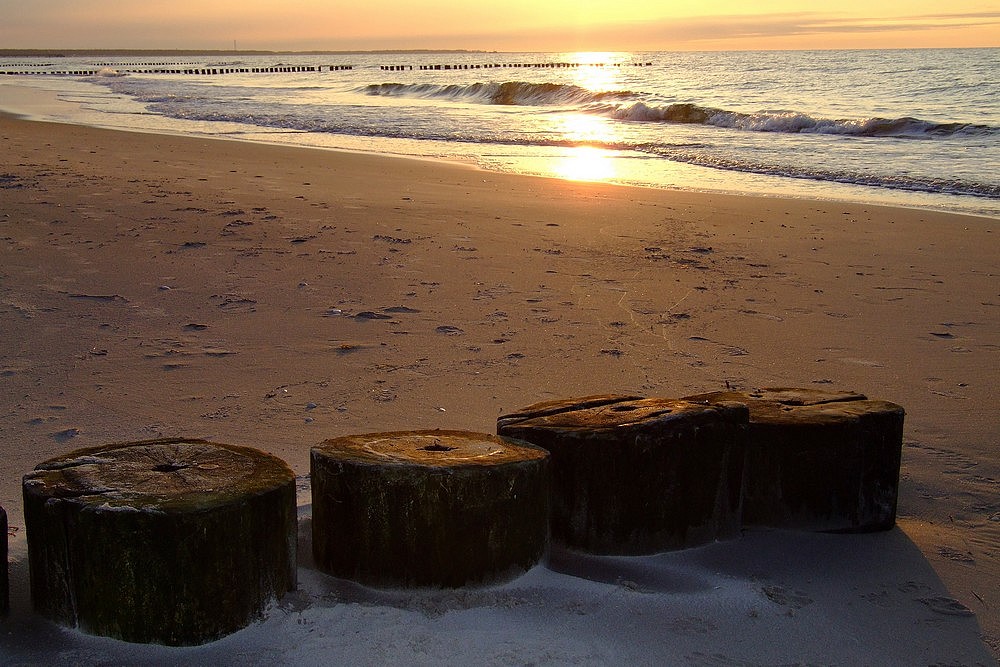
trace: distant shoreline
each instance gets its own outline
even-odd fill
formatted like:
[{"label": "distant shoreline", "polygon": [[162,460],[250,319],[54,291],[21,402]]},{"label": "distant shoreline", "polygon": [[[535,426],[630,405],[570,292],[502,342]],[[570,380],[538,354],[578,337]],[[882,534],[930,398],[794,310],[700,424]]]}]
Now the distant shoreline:
[{"label": "distant shoreline", "polygon": [[0,49],[0,57],[68,57],[91,56],[193,56],[197,55],[206,56],[281,55],[340,55],[363,54],[425,54],[488,53],[496,53],[496,51],[489,51],[465,49],[393,49],[371,50],[304,50],[300,51],[270,50],[244,50],[178,49],[6,49]]}]

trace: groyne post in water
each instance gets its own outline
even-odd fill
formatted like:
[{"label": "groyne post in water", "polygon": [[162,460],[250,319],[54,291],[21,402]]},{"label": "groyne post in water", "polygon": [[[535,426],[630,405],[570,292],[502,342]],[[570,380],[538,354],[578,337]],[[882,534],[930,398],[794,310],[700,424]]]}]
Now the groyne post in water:
[{"label": "groyne post in water", "polygon": [[[203,76],[215,76],[233,74],[256,74],[277,73],[322,72],[324,65],[311,65],[233,68],[207,68],[177,67],[178,63],[97,63],[96,64],[111,68],[120,73],[171,75],[181,74]],[[604,67],[606,63],[543,62],[541,63],[489,63],[382,65],[378,68],[383,71],[424,71],[494,69],[519,68],[559,68]],[[57,76],[96,76],[100,71],[90,70],[56,71],[19,69],[1,72],[8,75],[29,76],[36,75]],[[327,71],[352,71],[355,65],[327,65]],[[653,62],[635,62],[631,65],[638,67],[653,66]],[[624,67],[628,63],[612,63],[616,67]],[[25,67],[28,63],[19,63],[12,66]]]}]

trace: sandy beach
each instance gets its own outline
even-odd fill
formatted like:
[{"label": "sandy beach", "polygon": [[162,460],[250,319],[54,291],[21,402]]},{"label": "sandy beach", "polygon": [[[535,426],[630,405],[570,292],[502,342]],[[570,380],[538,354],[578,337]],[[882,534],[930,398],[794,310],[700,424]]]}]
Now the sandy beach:
[{"label": "sandy beach", "polygon": [[[11,615],[0,624],[0,664],[768,664],[989,665],[1000,655],[1000,422],[996,418],[1000,317],[998,220],[846,203],[630,188],[491,173],[461,165],[241,142],[113,131],[0,117],[0,428],[4,463],[0,495],[11,525]],[[309,448],[327,438],[359,432],[437,428],[493,432],[497,415],[538,401],[600,393],[681,396],[727,388],[781,386],[848,389],[900,404],[907,410],[897,527],[888,533],[836,535],[749,530],[738,540],[643,558],[594,558],[555,551],[551,561],[504,585],[457,591],[376,591],[333,579],[311,569],[308,552]],[[182,649],[131,645],[56,627],[30,613],[20,478],[42,460],[85,446],[169,436],[195,437],[259,448],[286,460],[300,478],[300,588],[275,605],[261,622],[211,645]]]}]

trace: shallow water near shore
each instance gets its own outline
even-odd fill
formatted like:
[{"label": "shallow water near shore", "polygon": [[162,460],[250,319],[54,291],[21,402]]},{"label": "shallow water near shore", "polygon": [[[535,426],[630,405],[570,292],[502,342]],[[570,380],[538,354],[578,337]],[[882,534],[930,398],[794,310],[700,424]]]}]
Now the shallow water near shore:
[{"label": "shallow water near shore", "polygon": [[930,208],[977,215],[1000,216],[1000,84],[993,73],[1000,68],[1000,49],[691,53],[454,53],[156,57],[0,58],[1,82],[46,89],[57,95],[61,105],[15,109],[8,93],[0,93],[0,107],[38,117],[102,126],[216,136],[277,143],[467,161],[492,170],[655,187],[774,195]]}]

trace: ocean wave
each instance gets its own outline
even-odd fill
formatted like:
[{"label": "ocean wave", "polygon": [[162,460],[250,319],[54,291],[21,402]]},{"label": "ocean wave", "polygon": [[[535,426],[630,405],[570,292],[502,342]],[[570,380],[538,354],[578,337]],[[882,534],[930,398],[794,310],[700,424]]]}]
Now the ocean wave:
[{"label": "ocean wave", "polygon": [[[1000,136],[1000,129],[994,125],[929,121],[903,114],[896,118],[828,119],[820,115],[779,109],[751,113],[690,102],[668,102],[665,93],[652,94],[624,90],[597,92],[571,84],[521,82],[452,84],[418,83],[386,83],[340,90],[336,103],[328,104],[319,96],[302,99],[294,84],[281,89],[214,85],[133,76],[100,80],[105,87],[145,104],[149,112],[175,118],[206,122],[233,122],[294,132],[423,140],[513,147],[514,152],[537,147],[558,149],[582,146],[630,153],[725,170],[909,191],[957,194],[1000,199],[1000,186],[989,170],[967,168],[938,170],[923,168],[918,155],[934,155],[938,148],[934,142],[887,145],[888,162],[859,158],[850,147],[819,139],[822,135],[940,139],[952,139],[947,150],[975,149],[979,163],[989,157],[994,136]],[[607,132],[567,132],[560,116],[566,113],[590,114],[606,120]],[[525,108],[498,116],[488,113],[442,113],[450,104],[521,105]],[[358,103],[357,93],[429,100],[427,104],[407,106]],[[713,128],[722,128],[749,133],[736,139]],[[309,81],[301,90],[316,85]]]},{"label": "ocean wave", "polygon": [[1000,184],[954,178],[910,176],[903,174],[868,173],[846,169],[828,169],[817,166],[770,164],[716,154],[710,151],[690,150],[683,148],[659,145],[645,145],[636,150],[674,161],[716,169],[788,178],[855,185],[902,191],[970,196],[991,199],[1000,199]]},{"label": "ocean wave", "polygon": [[912,117],[891,118],[829,119],[794,111],[783,110],[748,113],[683,102],[663,104],[643,98],[641,94],[630,91],[592,91],[577,85],[512,81],[500,83],[476,83],[463,85],[383,83],[364,86],[356,91],[372,96],[461,101],[498,105],[541,106],[570,105],[585,113],[605,116],[619,121],[697,124],[744,131],[898,138],[944,138],[956,136],[988,136],[1000,134],[1000,128],[982,124],[928,121]]},{"label": "ocean wave", "polygon": [[[748,112],[713,107],[690,102],[665,102],[651,95],[625,90],[595,91],[572,84],[509,81],[462,84],[411,83],[384,83],[361,86],[355,92],[374,96],[526,107],[556,107],[625,122],[689,124],[760,133],[834,135],[873,138],[930,139],[1000,136],[1000,126],[974,123],[931,121],[909,116],[894,118],[873,117],[832,119],[793,110],[767,110]],[[118,73],[107,68],[97,75],[107,77],[109,86],[145,102],[163,102],[165,97],[172,97],[176,103],[192,93],[200,97],[202,90],[177,88],[166,94],[161,90],[145,90],[139,81],[132,83],[110,83]],[[308,84],[284,89],[285,93],[324,88]],[[244,87],[238,91],[246,96],[248,90]]]},{"label": "ocean wave", "polygon": [[559,105],[583,105],[604,102],[610,100],[626,100],[635,98],[637,94],[627,91],[591,91],[577,85],[553,83],[534,83],[518,81],[478,83],[461,85],[384,83],[364,86],[356,90],[370,96],[380,96],[467,101],[498,105],[542,106]]},{"label": "ocean wave", "polygon": [[988,125],[956,122],[942,123],[907,117],[897,118],[833,119],[817,118],[808,114],[791,111],[765,111],[754,113],[737,112],[685,103],[650,106],[642,101],[612,109],[608,115],[618,120],[644,122],[692,123],[753,132],[804,133],[870,137],[921,138],[942,138],[956,136],[988,136],[1000,134],[1000,128]]},{"label": "ocean wave", "polygon": [[[233,122],[296,132],[327,133],[360,136],[527,147],[570,148],[586,146],[609,151],[630,152],[716,169],[799,179],[840,183],[907,191],[961,195],[1000,199],[1000,185],[977,180],[899,174],[869,173],[842,168],[783,164],[748,159],[721,153],[712,146],[701,143],[632,143],[625,141],[583,141],[551,136],[513,136],[502,133],[482,133],[428,128],[416,135],[412,129],[395,123],[374,121],[361,124],[338,115],[325,113],[318,106],[313,114],[292,116],[285,113],[265,113],[259,106],[231,104],[225,109],[209,109],[198,104],[178,106],[176,99],[150,104],[151,111],[189,120]],[[703,112],[696,107],[688,106],[674,111],[674,118],[696,118]],[[679,122],[705,122],[697,119]]]},{"label": "ocean wave", "polygon": [[124,77],[128,75],[115,69],[108,67],[102,67],[95,72],[92,76],[102,78],[107,78]]}]

